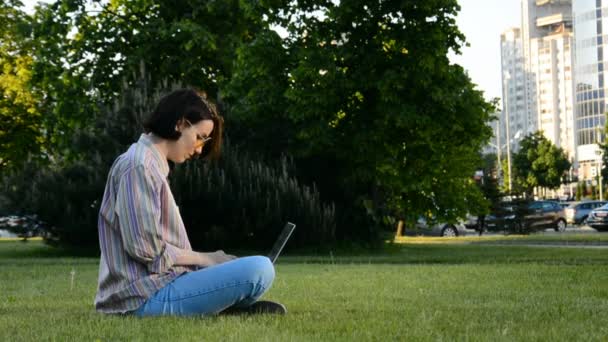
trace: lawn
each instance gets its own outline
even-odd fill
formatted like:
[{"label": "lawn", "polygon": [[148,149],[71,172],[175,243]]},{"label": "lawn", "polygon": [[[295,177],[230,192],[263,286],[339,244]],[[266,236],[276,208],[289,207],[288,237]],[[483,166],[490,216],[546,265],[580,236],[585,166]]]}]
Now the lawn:
[{"label": "lawn", "polygon": [[265,340],[275,341],[432,340],[484,340],[488,341],[537,340],[608,340],[608,249],[542,248],[449,243],[417,244],[404,243],[390,246],[381,252],[370,252],[353,255],[343,252],[312,256],[285,256],[277,266],[277,278],[267,297],[285,303],[290,312],[285,316],[186,318],[162,318],[142,319],[99,315],[93,310],[92,303],[96,288],[98,259],[94,258],[72,258],[39,242],[0,241],[0,341],[43,340],[128,341],[188,341],[215,340],[230,341]]}]

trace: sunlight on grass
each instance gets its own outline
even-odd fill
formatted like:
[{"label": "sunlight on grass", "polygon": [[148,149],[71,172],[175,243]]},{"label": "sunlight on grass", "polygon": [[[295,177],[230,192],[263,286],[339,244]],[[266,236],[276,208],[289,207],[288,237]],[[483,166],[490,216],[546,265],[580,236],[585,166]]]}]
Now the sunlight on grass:
[{"label": "sunlight on grass", "polygon": [[509,237],[501,236],[479,236],[453,237],[422,237],[424,236],[416,237],[402,236],[400,237],[396,237],[394,241],[395,243],[404,244],[464,244],[472,242],[485,241],[496,241],[508,239],[511,240],[523,237],[525,236],[507,236]]},{"label": "sunlight on grass", "polygon": [[[81,258],[69,257],[42,243],[0,242],[0,327],[0,341],[74,340],[91,341],[217,341],[386,341],[399,340],[446,341],[459,340],[490,341],[539,340],[543,341],[608,340],[608,275],[608,252],[590,249],[531,248],[519,246],[486,246],[469,243],[449,244],[436,243],[392,244],[385,251],[325,256],[318,255],[281,257],[276,267],[277,278],[265,298],[283,302],[290,312],[285,316],[276,316],[184,318],[166,317],[143,319],[102,315],[95,312],[92,304],[96,289],[99,259],[94,257]],[[461,239],[433,238],[427,241],[452,241]]]},{"label": "sunlight on grass", "polygon": [[477,243],[508,242],[515,242],[528,243],[532,244],[541,242],[554,243],[575,243],[588,244],[603,243],[608,244],[608,234],[599,234],[579,233],[569,234],[555,234],[551,235],[545,234],[523,235],[507,235],[475,236],[449,237],[422,237],[424,236],[415,237],[405,236],[395,237],[393,242],[399,244],[466,244]]},{"label": "sunlight on grass", "polygon": [[[0,241],[24,241],[24,239],[19,237],[0,237]],[[31,237],[33,238],[28,238],[25,240],[30,241],[41,241],[44,239],[41,237]]]}]

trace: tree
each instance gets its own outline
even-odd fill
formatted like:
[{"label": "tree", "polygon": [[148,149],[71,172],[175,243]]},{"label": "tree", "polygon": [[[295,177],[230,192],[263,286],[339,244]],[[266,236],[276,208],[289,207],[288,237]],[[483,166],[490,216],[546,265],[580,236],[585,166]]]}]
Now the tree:
[{"label": "tree", "polygon": [[[602,137],[600,142],[598,142],[598,145],[602,154],[602,169],[600,170],[602,177],[602,181],[606,180],[608,176],[608,168],[606,167],[608,160],[608,143],[605,138],[606,138],[608,131],[608,119],[605,124],[603,132],[601,132]],[[606,118],[608,118],[608,112],[605,113]]]},{"label": "tree", "polygon": [[[145,95],[174,81],[202,88],[225,104],[232,141],[271,159],[286,154],[294,156],[299,178],[307,185],[316,184],[326,203],[336,201],[336,212],[341,221],[337,238],[358,230],[363,238],[377,236],[377,228],[387,216],[413,218],[430,211],[437,219],[453,221],[483,204],[483,196],[471,178],[480,161],[478,152],[492,134],[487,124],[495,105],[486,101],[462,68],[449,62],[448,51],[459,53],[465,39],[456,26],[455,17],[459,8],[456,0],[432,0],[420,2],[358,0],[337,2],[323,0],[246,2],[237,0],[200,2],[59,0],[50,5],[41,5],[33,16],[33,88],[41,90],[44,126],[54,150],[67,165],[87,160],[69,145],[74,132],[85,129],[99,118],[98,102],[109,103],[123,88],[142,88]],[[275,23],[287,28],[288,36],[281,40],[270,28]]]},{"label": "tree", "polygon": [[124,86],[141,86],[139,76],[144,67],[147,77],[144,81],[149,93],[168,84],[180,83],[202,88],[214,97],[217,92],[219,81],[230,77],[236,50],[243,42],[251,41],[263,27],[269,26],[262,21],[262,15],[256,5],[236,0],[221,1],[179,2],[162,0],[153,2],[141,0],[134,1],[118,0],[107,2],[91,0],[60,0],[50,5],[39,9],[40,32],[61,39],[44,45],[49,48],[59,45],[68,48],[69,54],[62,55],[70,66],[88,78],[95,92],[103,99],[114,100]]},{"label": "tree", "polygon": [[31,87],[32,67],[34,62],[31,56],[32,51],[31,24],[26,14],[20,10],[21,2],[16,0],[0,3],[0,25],[3,29],[0,33],[0,168],[5,172],[15,169],[29,156],[38,156],[43,149],[45,140],[42,131],[42,124],[41,109],[39,103],[41,99],[40,94]]},{"label": "tree", "polygon": [[518,173],[516,176],[520,182],[524,185],[526,195],[531,197],[534,187],[544,187],[552,189],[558,188],[561,184],[561,181],[570,167],[570,163],[563,149],[557,147],[543,135],[542,131],[538,131],[527,136],[522,140],[520,149],[514,156],[513,161]]},{"label": "tree", "polygon": [[498,178],[494,176],[498,174],[498,168],[496,160],[496,154],[491,153],[482,156],[483,162],[481,170],[483,171],[483,176],[482,180],[480,184],[482,192],[484,196],[489,202],[489,208],[493,210],[497,209],[501,200],[502,194],[500,190],[498,184]]},{"label": "tree", "polygon": [[218,93],[218,83],[230,76],[236,49],[245,41],[251,41],[262,27],[269,26],[262,21],[261,6],[235,0],[214,2],[132,1],[60,0],[49,3],[40,3],[31,17],[20,10],[22,3],[17,0],[10,0],[0,5],[0,25],[8,28],[0,33],[0,66],[2,73],[0,80],[0,113],[2,120],[0,127],[0,163],[5,171],[9,163],[30,153],[38,157],[60,158],[68,162],[74,159],[69,137],[80,128],[94,123],[101,104],[112,104],[124,88],[144,88],[145,96],[174,83],[200,87],[213,96]]},{"label": "tree", "polygon": [[585,183],[583,182],[577,182],[576,192],[575,199],[576,197],[576,201],[580,201],[585,195]]},{"label": "tree", "polygon": [[[471,177],[479,161],[478,151],[491,135],[487,124],[494,106],[486,102],[460,66],[451,64],[446,56],[450,50],[458,52],[465,39],[454,23],[458,8],[457,1],[436,0],[420,2],[361,1],[326,1],[289,2],[281,9],[289,34],[281,46],[275,38],[255,41],[239,50],[242,63],[234,68],[235,77],[226,86],[225,101],[230,107],[233,121],[246,127],[259,120],[272,121],[273,117],[280,116],[289,135],[284,145],[274,145],[272,154],[287,152],[295,155],[307,178],[317,183],[324,194],[347,204],[350,216],[356,207],[371,213],[389,212],[393,215],[412,218],[431,210],[438,219],[452,220],[477,207],[481,196]],[[258,129],[255,135],[271,137],[283,134],[273,126],[255,125]],[[249,68],[248,58],[262,63],[253,73]],[[270,94],[270,99],[260,98],[257,94]],[[265,106],[252,105],[259,99]],[[274,80],[271,88],[266,80]]]}]

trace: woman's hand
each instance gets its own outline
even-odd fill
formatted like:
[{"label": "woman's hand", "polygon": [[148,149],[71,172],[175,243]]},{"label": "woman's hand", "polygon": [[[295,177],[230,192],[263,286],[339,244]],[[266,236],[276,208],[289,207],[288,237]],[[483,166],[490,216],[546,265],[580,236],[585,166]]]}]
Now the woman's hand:
[{"label": "woman's hand", "polygon": [[233,260],[237,258],[236,256],[227,254],[223,251],[222,250],[218,250],[218,251],[206,253],[200,253],[202,258],[202,264],[199,266],[210,266],[219,264]]}]

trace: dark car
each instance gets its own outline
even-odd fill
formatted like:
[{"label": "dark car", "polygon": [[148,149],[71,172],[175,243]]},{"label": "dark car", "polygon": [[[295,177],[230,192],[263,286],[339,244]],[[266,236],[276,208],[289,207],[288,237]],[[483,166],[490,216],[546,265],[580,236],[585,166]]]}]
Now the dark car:
[{"label": "dark car", "polygon": [[567,223],[576,224],[584,224],[589,214],[592,210],[600,207],[608,203],[607,201],[585,201],[583,202],[573,203],[565,209],[565,212]]},{"label": "dark car", "polygon": [[502,205],[493,213],[485,218],[485,229],[488,231],[502,231],[512,233],[520,233],[527,234],[531,232],[552,228],[559,232],[564,232],[566,229],[566,220],[564,210],[558,202],[550,201],[521,201],[517,202],[506,203]]},{"label": "dark car", "polygon": [[591,227],[599,231],[608,231],[608,204],[605,205],[592,210],[587,219],[587,224]]}]

